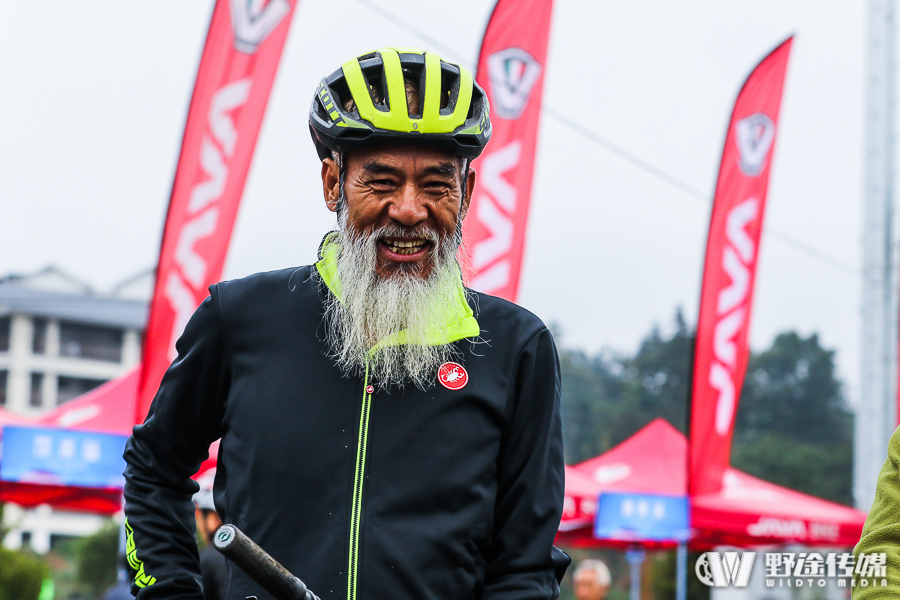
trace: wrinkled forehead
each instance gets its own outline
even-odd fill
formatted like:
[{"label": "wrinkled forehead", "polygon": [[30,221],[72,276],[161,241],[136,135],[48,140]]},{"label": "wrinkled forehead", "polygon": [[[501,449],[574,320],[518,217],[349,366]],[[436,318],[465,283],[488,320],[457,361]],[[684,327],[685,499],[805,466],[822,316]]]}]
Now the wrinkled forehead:
[{"label": "wrinkled forehead", "polygon": [[349,170],[359,169],[371,172],[385,172],[398,169],[419,174],[430,173],[452,177],[462,178],[466,163],[465,159],[444,150],[414,145],[399,145],[395,146],[378,146],[370,148],[357,149],[346,153],[343,158],[345,167]]}]

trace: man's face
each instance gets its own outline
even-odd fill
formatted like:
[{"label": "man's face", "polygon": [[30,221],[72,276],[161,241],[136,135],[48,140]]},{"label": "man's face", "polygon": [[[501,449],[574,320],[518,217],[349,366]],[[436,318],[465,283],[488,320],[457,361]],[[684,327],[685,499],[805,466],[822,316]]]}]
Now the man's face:
[{"label": "man's face", "polygon": [[577,573],[573,579],[573,589],[575,597],[579,600],[602,600],[607,597],[608,587],[601,585],[596,572],[592,570],[585,570]]},{"label": "man's face", "polygon": [[[426,279],[431,272],[437,245],[453,236],[468,207],[475,181],[474,171],[469,170],[465,198],[462,193],[462,160],[452,154],[439,150],[408,146],[404,147],[380,147],[355,151],[344,155],[345,183],[344,188],[348,225],[359,234],[378,233],[376,271],[380,278],[387,278],[398,272],[414,272]],[[340,196],[339,169],[330,158],[323,161],[322,174],[326,203],[332,211],[337,210]]]}]

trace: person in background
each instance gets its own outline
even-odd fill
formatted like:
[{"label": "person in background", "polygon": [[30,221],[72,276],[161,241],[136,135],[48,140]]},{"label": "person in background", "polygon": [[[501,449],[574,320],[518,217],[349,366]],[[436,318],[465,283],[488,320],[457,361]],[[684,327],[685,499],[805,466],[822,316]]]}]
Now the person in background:
[{"label": "person in background", "polygon": [[[856,572],[855,579],[866,578],[879,583],[875,585],[855,585],[852,590],[852,600],[865,600],[892,597],[900,590],[900,428],[897,428],[889,440],[886,460],[878,477],[874,502],[866,519],[860,540],[854,549],[855,562],[864,573]],[[873,577],[873,566],[869,559],[862,561],[859,556],[884,553],[884,576]],[[882,579],[887,579],[889,585],[883,588],[880,584]]]},{"label": "person in background", "polygon": [[607,597],[611,584],[611,577],[609,569],[601,560],[589,559],[580,562],[573,576],[573,586],[574,594],[577,600],[603,600]]},{"label": "person in background", "polygon": [[202,579],[204,600],[223,600],[227,597],[228,585],[227,559],[213,547],[213,535],[223,523],[214,507],[212,488],[202,487],[193,497],[196,508],[195,516],[199,534],[207,545],[199,554]]}]

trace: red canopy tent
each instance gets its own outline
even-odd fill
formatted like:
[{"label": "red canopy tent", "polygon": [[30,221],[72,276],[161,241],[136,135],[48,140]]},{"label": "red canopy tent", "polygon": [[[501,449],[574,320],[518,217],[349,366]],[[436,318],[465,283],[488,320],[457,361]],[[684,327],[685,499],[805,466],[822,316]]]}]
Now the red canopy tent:
[{"label": "red canopy tent", "polygon": [[110,381],[72,400],[41,416],[35,423],[44,426],[86,430],[123,435],[130,435],[133,425],[134,413],[140,374],[139,366],[122,377]]},{"label": "red canopy tent", "polygon": [[[751,546],[794,542],[818,546],[850,547],[858,541],[867,514],[861,511],[794,491],[753,477],[730,467],[725,474],[722,491],[691,498],[692,547],[708,547],[716,545]],[[566,507],[572,509],[564,514],[557,542],[577,546],[593,546],[602,544],[591,535],[593,514],[597,495],[602,492],[623,492],[686,495],[686,438],[663,419],[656,419],[624,442],[602,455],[568,468],[566,472]]]},{"label": "red canopy tent", "polygon": [[596,505],[597,493],[597,484],[589,475],[567,465],[565,469],[565,501],[559,531],[564,532],[578,530],[592,525]]},{"label": "red canopy tent", "polygon": [[[0,425],[11,424],[27,424],[126,435],[130,434],[137,395],[139,369],[135,369],[122,377],[108,382],[34,420],[18,417],[17,423],[5,421],[0,414]],[[90,488],[0,481],[0,501],[14,503],[27,508],[48,504],[62,510],[80,510],[109,515],[117,513],[121,508],[121,490],[114,488]]]},{"label": "red canopy tent", "polygon": [[[127,436],[131,434],[136,405],[140,370],[139,366],[118,379],[114,379],[36,419],[25,418],[0,408],[0,429],[4,425],[24,424],[107,433]],[[48,504],[62,510],[80,510],[109,515],[117,513],[122,507],[121,490],[116,488],[89,488],[0,481],[0,502],[12,502],[27,508]],[[218,448],[218,440],[210,447],[210,458],[203,462],[195,478],[215,467]]]},{"label": "red canopy tent", "polygon": [[0,428],[6,425],[11,425],[28,424],[33,423],[33,420],[25,416],[11,412],[0,406]]}]

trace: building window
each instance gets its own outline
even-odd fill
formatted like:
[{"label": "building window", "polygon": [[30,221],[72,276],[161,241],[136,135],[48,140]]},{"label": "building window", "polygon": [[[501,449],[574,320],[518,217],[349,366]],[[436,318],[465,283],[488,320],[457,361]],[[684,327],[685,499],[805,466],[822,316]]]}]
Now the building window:
[{"label": "building window", "polygon": [[4,352],[9,350],[10,336],[10,316],[2,316],[0,319],[0,352]]},{"label": "building window", "polygon": [[44,377],[43,373],[32,373],[31,375],[30,406],[35,407],[42,407],[43,391],[43,383]]},{"label": "building window", "polygon": [[58,379],[58,387],[57,404],[62,404],[90,391],[103,384],[106,380],[61,376]]},{"label": "building window", "polygon": [[121,362],[123,337],[123,330],[70,323],[60,323],[60,355],[66,357],[90,359],[112,362]]},{"label": "building window", "polygon": [[33,354],[44,354],[46,350],[47,332],[47,320],[43,318],[34,318],[32,322],[33,324],[32,349]]},{"label": "building window", "polygon": [[6,405],[7,399],[7,389],[8,371],[0,370],[0,406]]}]

